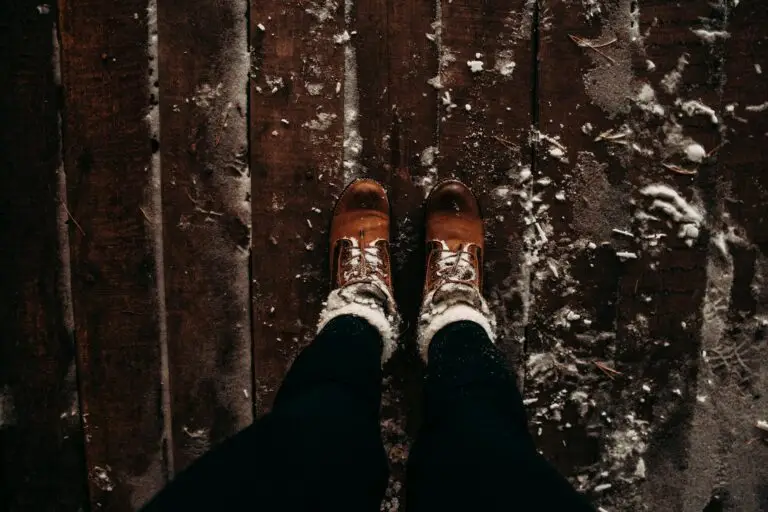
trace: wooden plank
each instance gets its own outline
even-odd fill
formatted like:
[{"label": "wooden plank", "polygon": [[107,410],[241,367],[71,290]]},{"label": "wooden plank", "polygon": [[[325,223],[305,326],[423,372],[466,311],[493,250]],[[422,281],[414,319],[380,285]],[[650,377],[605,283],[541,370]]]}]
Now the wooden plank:
[{"label": "wooden plank", "polygon": [[[719,124],[713,122],[707,108],[717,108],[720,71],[717,40],[712,46],[703,41],[698,29],[717,30],[723,20],[723,9],[703,1],[677,5],[663,2],[591,4],[575,10],[568,2],[551,1],[540,6],[539,170],[550,176],[561,191],[552,199],[551,219],[555,242],[544,253],[561,270],[561,278],[548,277],[537,307],[536,335],[528,347],[538,353],[529,355],[528,398],[537,398],[535,421],[542,420],[542,447],[559,468],[607,509],[629,510],[651,502],[651,508],[679,509],[685,492],[669,474],[679,474],[686,447],[699,349],[702,299],[706,280],[706,250],[703,213],[713,191],[712,162],[692,163],[686,155],[700,149],[713,150],[720,143]],[[543,393],[535,393],[534,380],[542,386]],[[698,168],[698,175],[685,173]]]},{"label": "wooden plank", "polygon": [[[531,283],[533,297],[526,349],[526,400],[530,402],[531,428],[542,454],[584,491],[589,483],[575,481],[582,468],[598,464],[602,453],[594,431],[600,427],[599,411],[589,403],[610,401],[614,375],[597,367],[613,368],[615,356],[617,287],[622,265],[616,255],[614,229],[629,228],[628,187],[622,183],[620,163],[608,144],[594,141],[590,126],[598,133],[616,122],[608,118],[618,106],[604,104],[587,77],[612,70],[629,73],[629,46],[626,20],[616,20],[617,10],[627,8],[622,1],[598,13],[590,6],[555,0],[538,2],[537,117],[532,136],[535,149],[533,176],[527,192],[538,199],[527,234],[538,255],[532,260]],[[600,55],[576,45],[569,35],[596,41],[609,41],[617,25],[619,41],[602,49],[618,62],[615,66]],[[617,95],[629,95],[629,83],[616,83]]]},{"label": "wooden plank", "polygon": [[532,58],[533,4],[520,0],[498,0],[483,2],[464,0],[444,0],[440,2],[441,30],[438,42],[440,68],[434,84],[439,87],[439,136],[437,166],[440,170],[439,178],[457,177],[470,185],[480,200],[486,220],[485,290],[499,323],[499,345],[511,362],[516,361],[522,350],[523,329],[529,305],[529,268],[523,263],[525,242],[520,236],[525,230],[523,204],[519,196],[530,172],[531,155],[528,143],[529,128],[533,120],[533,62]]},{"label": "wooden plank", "polygon": [[37,510],[77,511],[87,506],[87,487],[77,388],[69,274],[69,252],[64,201],[59,121],[58,72],[58,49],[55,8],[39,7],[36,1],[0,3],[0,51],[4,56],[0,82],[0,169],[0,238],[4,241],[0,254],[0,335],[0,478],[0,509],[8,511]]},{"label": "wooden plank", "polygon": [[731,2],[726,5],[727,38],[722,40],[724,80],[722,107],[718,110],[724,125],[724,144],[717,154],[717,163],[710,178],[714,185],[708,222],[710,235],[707,288],[704,303],[701,337],[703,360],[696,383],[697,401],[693,416],[686,476],[688,490],[686,506],[713,509],[763,510],[766,506],[765,483],[768,479],[768,452],[754,448],[764,436],[756,427],[757,421],[768,417],[768,399],[764,392],[768,383],[767,351],[765,341],[768,312],[768,256],[768,228],[766,224],[765,205],[768,198],[768,178],[764,169],[768,154],[765,143],[768,121],[764,108],[768,99],[768,85],[761,75],[768,44],[768,9],[756,2]]},{"label": "wooden plank", "polygon": [[[350,20],[351,45],[357,64],[359,127],[362,144],[360,159],[361,171],[386,183],[392,204],[393,238],[391,246],[393,281],[397,303],[406,325],[415,325],[421,301],[424,275],[422,208],[427,189],[433,184],[437,173],[435,158],[437,153],[437,90],[428,83],[438,72],[437,6],[435,0],[356,0],[353,5],[354,18]],[[400,339],[400,348],[387,366],[382,403],[382,434],[390,462],[390,480],[383,506],[384,510],[396,509],[404,499],[406,464],[410,444],[420,425],[420,418],[411,412],[420,410],[421,389],[423,385],[423,365],[416,352],[415,329],[406,329]]]},{"label": "wooden plank", "polygon": [[[696,151],[712,152],[722,141],[720,120],[706,113],[707,107],[717,111],[720,103],[719,85],[722,81],[721,39],[710,42],[697,30],[721,31],[726,16],[722,5],[703,0],[677,5],[658,0],[639,7],[639,31],[645,35],[644,53],[636,55],[644,88],[639,91],[631,118],[637,145],[655,150],[653,157],[645,158],[635,150],[628,177],[634,187],[635,198],[633,231],[639,259],[629,262],[620,286],[621,302],[619,311],[617,364],[631,382],[617,396],[633,413],[641,447],[624,465],[631,471],[631,459],[644,460],[648,477],[637,486],[616,489],[616,497],[607,497],[606,503],[621,499],[654,504],[654,508],[691,509],[690,495],[709,483],[709,448],[691,446],[693,405],[698,399],[696,382],[706,318],[701,314],[706,306],[704,291],[708,288],[706,218],[711,215],[716,183],[714,162],[706,158],[695,163]],[[675,205],[673,212],[685,211],[683,223],[655,205]],[[679,484],[688,454],[691,474],[685,486]],[[640,219],[646,212],[661,220]],[[648,185],[664,193],[652,195]],[[649,98],[650,86],[655,92],[655,98]],[[697,174],[680,174],[696,170]]]},{"label": "wooden plank", "polygon": [[[362,143],[360,162],[366,173],[384,182],[389,187],[395,231],[392,247],[395,291],[402,316],[414,321],[420,304],[423,275],[423,252],[418,249],[422,239],[420,226],[422,202],[427,188],[434,183],[436,173],[435,160],[437,153],[437,90],[428,83],[437,73],[439,35],[436,2],[429,0],[396,1],[392,0],[357,0],[354,4],[354,18],[350,27],[353,31],[351,42],[357,61],[357,84],[364,84],[359,89],[359,126]],[[403,340],[403,346],[413,346],[408,340]]]},{"label": "wooden plank", "polygon": [[253,225],[252,249],[253,253],[252,281],[255,393],[258,414],[267,413],[287,368],[303,346],[314,337],[317,316],[328,291],[327,236],[334,196],[340,192],[345,180],[342,158],[345,127],[348,137],[355,120],[344,118],[343,101],[352,91],[343,90],[345,46],[335,44],[334,37],[345,32],[343,7],[336,1],[252,1],[250,10],[252,62],[250,114],[250,157],[252,181]]},{"label": "wooden plank", "polygon": [[768,159],[768,147],[763,143],[768,132],[768,109],[765,103],[768,98],[768,83],[765,79],[768,67],[765,57],[768,44],[768,9],[757,3],[734,5],[728,13],[728,31],[730,35],[725,41],[725,84],[723,94],[723,116],[728,123],[727,141],[719,153],[719,174],[724,174],[736,196],[729,200],[729,208],[734,220],[746,230],[745,236],[757,246],[763,254],[768,253],[768,220],[764,207],[768,185],[764,164]]},{"label": "wooden plank", "polygon": [[143,0],[134,0],[114,5],[91,1],[61,4],[62,73],[66,106],[64,121],[64,149],[69,209],[76,226],[70,226],[75,330],[91,507],[117,511],[137,509],[165,484],[167,469],[164,447],[171,442],[167,428],[167,366],[163,360],[165,327],[163,295],[159,192],[160,185],[155,78],[155,6]]},{"label": "wooden plank", "polygon": [[210,447],[252,423],[252,397],[249,263],[251,214],[247,130],[247,97],[249,62],[247,43],[247,1],[237,0],[216,5],[206,1],[158,3],[159,59],[159,90],[160,96],[163,217],[165,277],[167,299],[169,360],[175,472],[182,470]]}]

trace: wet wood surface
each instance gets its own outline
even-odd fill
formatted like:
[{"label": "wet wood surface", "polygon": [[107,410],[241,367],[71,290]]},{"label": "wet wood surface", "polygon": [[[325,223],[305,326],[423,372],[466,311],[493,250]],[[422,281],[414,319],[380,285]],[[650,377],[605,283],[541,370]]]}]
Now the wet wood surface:
[{"label": "wet wood surface", "polygon": [[335,198],[354,177],[371,176],[388,186],[392,204],[394,285],[406,326],[399,350],[385,368],[382,432],[393,470],[382,510],[404,510],[405,460],[420,423],[422,366],[413,347],[423,273],[422,202],[432,186],[446,177],[463,179],[478,194],[487,221],[486,294],[500,322],[500,346],[523,387],[535,438],[544,456],[605,510],[765,510],[766,440],[756,422],[768,420],[766,356],[768,249],[766,156],[768,7],[757,1],[555,0],[301,0],[160,2],[133,0],[116,6],[96,2],[47,4],[25,2],[0,5],[0,93],[0,204],[2,319],[0,347],[0,507],[4,510],[135,510],[179,471],[221,441],[269,411],[283,376],[300,350],[311,341],[329,283],[327,235]]}]

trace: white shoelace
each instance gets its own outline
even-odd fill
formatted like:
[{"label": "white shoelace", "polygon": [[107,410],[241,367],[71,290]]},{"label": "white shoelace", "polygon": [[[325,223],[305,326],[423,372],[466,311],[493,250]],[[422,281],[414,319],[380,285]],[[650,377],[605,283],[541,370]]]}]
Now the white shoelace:
[{"label": "white shoelace", "polygon": [[449,250],[448,246],[443,240],[442,245],[442,249],[438,257],[436,274],[439,279],[444,282],[461,282],[474,281],[477,276],[475,265],[473,263],[472,257],[466,246],[462,245],[457,252]]},{"label": "white shoelace", "polygon": [[349,250],[350,257],[343,262],[344,271],[343,276],[346,281],[359,279],[370,278],[376,279],[382,281],[385,276],[383,267],[384,261],[381,255],[379,246],[373,245],[368,245],[361,247],[359,239],[349,238],[352,246]]}]

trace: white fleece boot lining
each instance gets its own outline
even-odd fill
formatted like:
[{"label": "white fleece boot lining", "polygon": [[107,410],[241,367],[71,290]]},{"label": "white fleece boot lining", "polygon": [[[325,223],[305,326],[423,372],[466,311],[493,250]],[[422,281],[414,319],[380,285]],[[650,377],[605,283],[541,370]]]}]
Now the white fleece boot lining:
[{"label": "white fleece boot lining", "polygon": [[454,292],[442,290],[439,294],[447,296],[436,303],[432,302],[437,293],[433,292],[425,298],[419,320],[419,332],[417,341],[420,354],[425,363],[428,361],[428,349],[433,337],[443,328],[452,323],[462,321],[474,322],[484,329],[491,341],[495,344],[496,336],[496,320],[487,303],[477,291],[457,288]]},{"label": "white fleece boot lining", "polygon": [[[393,301],[388,292],[375,285],[360,284],[334,290],[329,295],[325,306],[320,315],[318,326],[318,334],[331,321],[339,316],[350,315],[360,318],[366,321],[380,333],[383,341],[382,364],[389,360],[397,345],[400,320]],[[380,298],[374,295],[382,295]]]}]

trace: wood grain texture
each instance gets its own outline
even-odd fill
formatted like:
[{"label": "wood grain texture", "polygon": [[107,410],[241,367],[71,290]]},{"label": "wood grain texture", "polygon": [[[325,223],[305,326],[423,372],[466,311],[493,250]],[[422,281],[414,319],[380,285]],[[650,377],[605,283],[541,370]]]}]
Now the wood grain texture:
[{"label": "wood grain texture", "polygon": [[317,316],[328,291],[327,237],[334,197],[341,191],[345,180],[342,165],[344,126],[344,45],[334,43],[334,36],[345,32],[344,7],[336,2],[270,0],[252,2],[250,11],[252,60],[250,127],[253,222],[252,250],[254,255],[252,268],[255,392],[258,415],[268,412],[285,372],[302,347],[314,337]]},{"label": "wood grain texture", "polygon": [[63,204],[59,118],[58,72],[55,9],[39,12],[35,1],[0,3],[0,118],[0,241],[0,360],[0,510],[78,511],[87,506],[87,483],[78,398],[68,261],[69,251]]},{"label": "wood grain texture", "polygon": [[166,476],[166,438],[167,401],[162,394],[166,369],[162,363],[164,324],[157,235],[161,220],[157,206],[159,190],[159,170],[152,154],[158,152],[156,136],[151,129],[151,107],[157,103],[157,97],[150,98],[150,78],[153,74],[148,52],[153,16],[146,1],[139,0],[113,4],[92,1],[61,4],[60,21],[65,109],[64,122],[64,149],[69,211],[80,227],[70,226],[72,281],[83,424],[85,429],[87,469],[92,507],[116,511],[137,509],[165,484]]},{"label": "wood grain texture", "polygon": [[201,2],[162,2],[158,3],[160,127],[160,150],[163,178],[163,240],[167,305],[171,409],[173,417],[174,469],[178,473],[211,447],[252,423],[252,379],[249,266],[250,244],[250,180],[248,164],[247,113],[248,74],[250,63],[247,47],[247,1],[235,1],[216,4]]}]

